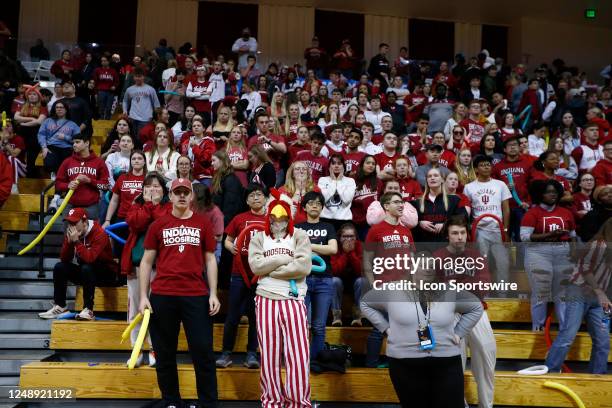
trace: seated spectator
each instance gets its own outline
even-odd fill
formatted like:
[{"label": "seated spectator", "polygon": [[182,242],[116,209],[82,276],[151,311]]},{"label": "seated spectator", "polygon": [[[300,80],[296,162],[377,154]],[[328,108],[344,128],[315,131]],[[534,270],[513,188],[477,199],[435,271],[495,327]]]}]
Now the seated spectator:
[{"label": "seated spectator", "polygon": [[261,185],[249,184],[245,189],[246,203],[250,210],[239,214],[233,218],[225,230],[226,235],[224,246],[233,256],[227,314],[224,326],[222,353],[216,363],[217,367],[224,368],[229,367],[233,362],[231,358],[235,345],[240,317],[245,310],[249,323],[247,342],[247,354],[246,365],[250,368],[259,368],[257,353],[258,344],[254,296],[255,298],[255,287],[250,285],[250,280],[253,276],[247,262],[242,263],[247,270],[242,277],[238,259],[239,256],[245,257],[248,250],[250,239],[245,240],[244,248],[236,248],[236,238],[246,227],[255,223],[260,224],[263,231],[266,220],[265,212],[266,192]]},{"label": "seated spectator", "polygon": [[168,180],[172,180],[175,178],[177,161],[180,156],[180,154],[174,150],[170,135],[167,131],[160,131],[157,135],[152,150],[145,153],[147,172],[155,171],[164,176]]},{"label": "seated spectator", "polygon": [[243,211],[244,205],[241,199],[243,196],[243,187],[237,176],[235,175],[228,156],[226,152],[221,150],[214,153],[212,157],[211,164],[213,171],[213,177],[211,183],[211,191],[214,204],[223,209],[224,219],[224,226],[227,226],[232,219],[239,213]]},{"label": "seated spectator", "polygon": [[43,319],[55,319],[70,312],[66,307],[66,293],[68,280],[83,287],[83,301],[84,309],[75,316],[77,320],[91,321],[95,319],[94,314],[94,292],[96,286],[116,286],[118,282],[118,266],[113,259],[110,239],[97,221],[90,220],[84,208],[71,208],[64,218],[68,225],[65,234],[60,255],[60,262],[55,264],[53,273],[54,291],[54,306],[45,312],[39,313],[39,317]]},{"label": "seated spectator", "polygon": [[289,167],[287,171],[287,175],[284,186],[279,189],[279,192],[286,195],[291,199],[292,203],[291,207],[293,220],[295,224],[301,223],[306,221],[307,216],[301,205],[302,199],[308,192],[313,191],[320,192],[320,190],[314,182],[310,173],[310,170],[305,162],[301,161],[294,161]]},{"label": "seated spectator", "polygon": [[[402,214],[399,220],[400,224],[411,229],[415,227],[418,223],[418,215],[416,209],[408,202],[404,199],[404,206]],[[385,216],[385,212],[380,202],[380,201],[375,200],[367,207],[367,223],[371,226],[375,225],[383,221]],[[400,183],[396,180],[390,180],[385,182],[381,194],[389,193],[400,193],[401,191]]]},{"label": "seated spectator", "polygon": [[106,160],[109,155],[119,151],[119,142],[124,135],[131,136],[133,142],[134,139],[130,123],[127,119],[119,118],[114,125],[112,130],[109,133],[106,139],[101,148],[101,159]]},{"label": "seated spectator", "polygon": [[319,178],[318,185],[325,200],[325,204],[320,217],[325,221],[339,228],[341,224],[352,219],[351,207],[356,189],[356,184],[354,179],[344,176],[345,169],[343,156],[335,153],[331,155],[328,168],[328,176]]},{"label": "seated spectator", "polygon": [[468,216],[469,216],[471,211],[469,199],[464,194],[457,191],[459,186],[459,182],[457,174],[454,172],[450,172],[446,177],[444,186],[445,186],[448,195],[457,195],[460,199],[460,205],[463,206]]},{"label": "seated spectator", "polygon": [[[30,87],[25,92],[26,101],[21,107],[19,111],[15,112],[14,119],[18,126],[16,129],[20,136],[24,138],[25,144],[24,152],[25,156],[22,162],[27,163],[27,171],[28,177],[37,177],[36,164],[36,159],[40,151],[41,146],[39,145],[37,136],[43,121],[48,117],[48,109],[42,102],[43,97],[36,87]],[[53,106],[49,104],[49,109]]]},{"label": "seated spectator", "polygon": [[11,165],[12,173],[12,181],[11,194],[19,194],[18,185],[18,178],[26,175],[26,166],[25,162],[26,150],[26,145],[22,137],[14,133],[12,121],[7,119],[5,127],[1,129],[0,138],[0,155],[3,155],[7,158]]},{"label": "seated spectator", "polygon": [[51,174],[51,178],[54,178],[57,171],[64,160],[73,154],[72,144],[74,137],[80,133],[80,129],[78,125],[70,120],[68,113],[68,106],[62,101],[58,101],[51,109],[50,116],[42,122],[38,135],[38,142],[42,150],[42,155],[45,169]]},{"label": "seated spectator", "polygon": [[595,179],[595,185],[598,186],[612,184],[612,140],[607,140],[603,145],[603,151],[604,157],[598,161],[591,171]]},{"label": "seated spectator", "polygon": [[481,120],[481,106],[479,100],[472,100],[469,104],[468,116],[458,124],[467,131],[466,142],[469,147],[478,146],[482,138],[486,133],[484,125],[484,120]]},{"label": "seated spectator", "polygon": [[350,223],[345,223],[340,228],[337,235],[339,241],[338,252],[331,256],[330,262],[332,271],[335,294],[332,299],[332,315],[333,317],[332,326],[342,326],[342,311],[344,288],[353,288],[354,301],[352,311],[352,317],[351,326],[360,328],[363,324],[361,319],[362,315],[359,306],[363,282],[362,269],[362,243],[358,238],[356,228]]},{"label": "seated spectator", "polygon": [[597,186],[593,192],[592,210],[587,213],[582,219],[580,225],[580,237],[584,243],[591,240],[606,220],[612,217],[612,185],[604,185],[602,186]]},{"label": "seated spectator", "polygon": [[589,368],[589,372],[593,374],[608,374],[607,361],[610,345],[609,327],[602,323],[612,310],[612,304],[606,294],[609,290],[611,270],[611,263],[609,257],[612,240],[612,219],[608,219],[601,227],[597,234],[588,242],[583,255],[571,274],[566,292],[565,315],[565,325],[561,327],[554,341],[547,354],[545,364],[550,372],[557,373],[561,371],[561,367],[580,327],[584,317],[592,342],[592,347]]},{"label": "seated spectator", "polygon": [[532,331],[543,331],[547,313],[547,304],[552,301],[555,305],[555,313],[561,328],[564,328],[566,301],[563,281],[567,280],[572,270],[572,264],[570,258],[574,250],[572,246],[576,236],[575,225],[573,214],[568,209],[558,206],[564,191],[560,183],[555,180],[547,180],[533,182],[530,188],[530,193],[534,206],[527,211],[521,222],[521,241],[533,243],[525,247],[525,269],[528,275],[532,291],[531,302]]},{"label": "seated spectator", "polygon": [[557,153],[559,158],[560,164],[559,168],[555,172],[555,174],[565,178],[571,183],[575,181],[578,175],[578,169],[575,161],[573,157],[565,152],[563,139],[559,136],[550,138],[548,150]]},{"label": "seated spectator", "polygon": [[55,211],[60,204],[59,194],[70,189],[74,191],[69,203],[66,208],[66,211],[76,207],[85,209],[90,220],[94,220],[98,218],[99,214],[99,206],[100,192],[108,190],[109,186],[109,178],[107,166],[95,153],[90,150],[90,141],[89,137],[83,134],[77,134],[72,138],[73,150],[73,155],[62,162],[57,174],[55,189],[56,193],[49,206],[49,210]]},{"label": "seated spectator", "polygon": [[190,105],[186,105],[182,117],[173,125],[171,129],[173,133],[175,145],[179,145],[182,139],[183,133],[191,131],[192,120],[196,114],[195,108]]},{"label": "seated spectator", "polygon": [[109,175],[110,188],[114,187],[115,181],[121,175],[127,173],[130,167],[130,157],[134,147],[133,139],[128,133],[120,137],[117,151],[108,155],[105,161],[108,169]]},{"label": "seated spectator", "polygon": [[297,160],[306,162],[306,163],[310,169],[313,180],[316,184],[320,178],[321,178],[328,167],[329,160],[321,154],[322,149],[325,143],[325,136],[318,132],[315,133],[310,136],[310,151],[300,151],[296,156]]},{"label": "seated spectator", "polygon": [[281,129],[287,143],[291,143],[295,141],[297,136],[298,128],[303,125],[300,114],[300,109],[298,103],[292,103],[288,105],[286,115],[284,119],[282,129]]},{"label": "seated spectator", "polygon": [[457,126],[466,118],[467,112],[467,108],[465,104],[461,102],[457,102],[453,107],[453,113],[451,117],[447,121],[444,128],[445,139],[448,141],[452,139],[455,128]]},{"label": "seated spectator", "polygon": [[[574,200],[573,205],[573,210],[577,221],[581,220],[592,208],[592,194],[595,187],[595,180],[592,174],[587,172],[588,173],[583,173],[578,177],[576,186],[573,196]],[[580,226],[577,222],[577,231],[579,230]]]},{"label": "seated spectator", "polygon": [[505,111],[502,116],[501,126],[500,130],[502,142],[508,138],[517,136],[522,135],[522,130],[518,127],[518,123],[515,120],[514,114],[509,111]]},{"label": "seated spectator", "polygon": [[358,129],[351,126],[346,140],[346,144],[342,152],[345,161],[346,169],[346,175],[354,178],[357,174],[360,163],[366,155],[366,153],[359,150],[363,140],[363,133]]}]

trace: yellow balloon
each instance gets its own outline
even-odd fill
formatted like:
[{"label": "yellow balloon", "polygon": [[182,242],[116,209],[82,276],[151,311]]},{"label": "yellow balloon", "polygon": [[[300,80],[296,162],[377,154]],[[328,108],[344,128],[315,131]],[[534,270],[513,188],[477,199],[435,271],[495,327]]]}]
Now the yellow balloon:
[{"label": "yellow balloon", "polygon": [[550,381],[546,381],[543,385],[544,387],[556,389],[561,391],[570,396],[574,401],[577,404],[578,408],[586,408],[585,404],[582,401],[577,394],[568,387],[564,385],[554,382]]},{"label": "yellow balloon", "polygon": [[41,239],[45,236],[55,221],[61,214],[64,210],[68,203],[69,203],[70,199],[74,192],[74,190],[69,190],[64,199],[62,203],[55,213],[51,218],[47,224],[34,240],[24,248],[18,253],[19,256],[25,254],[39,243]]},{"label": "yellow balloon", "polygon": [[121,338],[121,343],[123,343],[127,338],[133,330],[136,325],[143,319],[143,317],[142,313],[138,313],[135,317],[129,324],[123,332]]},{"label": "yellow balloon", "polygon": [[141,350],[147,331],[150,318],[150,309],[145,309],[141,327],[136,341],[134,345],[130,359],[128,365],[128,369],[130,370],[134,369],[137,360]]}]

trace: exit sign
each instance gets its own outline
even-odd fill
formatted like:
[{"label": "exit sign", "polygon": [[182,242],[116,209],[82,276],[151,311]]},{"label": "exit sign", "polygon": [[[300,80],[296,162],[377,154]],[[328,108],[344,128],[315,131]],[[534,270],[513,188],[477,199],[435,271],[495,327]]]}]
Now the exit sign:
[{"label": "exit sign", "polygon": [[596,10],[594,9],[586,9],[585,12],[585,17],[588,19],[592,19],[596,18]]}]

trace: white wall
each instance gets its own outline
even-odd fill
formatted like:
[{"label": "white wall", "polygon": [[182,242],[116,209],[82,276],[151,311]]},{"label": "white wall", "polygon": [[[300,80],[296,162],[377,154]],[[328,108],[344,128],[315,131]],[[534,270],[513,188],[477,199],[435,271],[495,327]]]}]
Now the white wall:
[{"label": "white wall", "polygon": [[366,14],[364,24],[364,57],[368,60],[378,53],[379,44],[383,42],[387,43],[390,47],[387,58],[391,63],[398,57],[400,48],[404,46],[408,46],[408,18],[371,15]]}]

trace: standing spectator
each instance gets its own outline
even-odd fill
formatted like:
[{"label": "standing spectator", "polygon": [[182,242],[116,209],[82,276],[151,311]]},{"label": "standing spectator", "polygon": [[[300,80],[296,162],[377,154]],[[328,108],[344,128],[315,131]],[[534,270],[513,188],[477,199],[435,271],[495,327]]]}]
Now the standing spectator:
[{"label": "standing spectator", "polygon": [[156,137],[155,143],[150,151],[145,152],[147,172],[157,171],[157,172],[168,180],[173,180],[176,176],[177,162],[180,154],[174,150],[170,137],[167,131],[160,131]]},{"label": "standing spectator", "polygon": [[364,239],[367,234],[368,228],[368,224],[366,221],[366,213],[371,203],[378,199],[378,194],[382,189],[382,181],[377,178],[375,157],[370,155],[365,155],[360,162],[354,177],[356,185],[355,191],[351,207],[352,217],[352,221],[357,227],[359,238]]},{"label": "standing spectator", "polygon": [[231,130],[226,144],[225,144],[224,149],[228,156],[235,175],[236,175],[245,188],[247,184],[247,170],[249,169],[248,152],[244,139],[242,136],[242,125],[238,126],[234,126]]},{"label": "standing spectator", "polygon": [[388,60],[386,56],[389,50],[389,45],[385,43],[379,43],[379,50],[378,54],[373,57],[370,61],[368,72],[371,78],[378,78],[382,81],[388,79],[390,65]]},{"label": "standing spectator", "polygon": [[5,155],[11,165],[12,171],[12,181],[11,194],[19,194],[18,185],[18,178],[25,176],[25,156],[26,146],[22,137],[14,133],[13,128],[12,121],[7,119],[5,128],[0,129],[0,155]]},{"label": "standing spectator", "polygon": [[[582,173],[577,180],[577,185],[573,196],[574,200],[573,209],[576,220],[577,221],[581,220],[588,212],[592,210],[592,194],[595,187],[595,181],[594,176],[590,173]],[[579,230],[580,226],[577,222],[577,231]]]},{"label": "standing spectator", "polygon": [[106,139],[101,148],[101,153],[102,153],[100,157],[104,160],[111,154],[119,151],[119,143],[122,137],[126,135],[130,136],[133,143],[134,139],[132,135],[131,125],[128,120],[124,118],[119,118],[115,123],[112,130],[108,134]]},{"label": "standing spectator", "polygon": [[592,169],[592,173],[595,178],[595,185],[599,186],[612,184],[612,140],[607,140],[603,145],[603,153],[604,157],[598,161]]},{"label": "standing spectator", "polygon": [[183,114],[180,119],[172,127],[172,131],[174,138],[175,145],[180,145],[182,138],[184,134],[191,131],[191,124],[192,120],[196,114],[194,107],[190,105],[186,105]]},{"label": "standing spectator", "polygon": [[75,84],[71,81],[65,81],[62,86],[63,90],[62,91],[63,96],[62,101],[66,106],[69,112],[70,119],[79,126],[81,133],[87,133],[90,137],[92,134],[92,126],[91,122],[92,118],[92,114],[88,102],[75,94]]},{"label": "standing spectator", "polygon": [[15,113],[14,118],[19,126],[18,131],[21,136],[25,138],[25,147],[24,152],[26,156],[25,160],[27,163],[27,176],[33,178],[37,177],[36,160],[42,146],[38,142],[38,135],[41,125],[48,115],[48,110],[42,103],[42,96],[35,87],[27,89],[25,93],[26,101],[21,107],[19,111]]},{"label": "standing spectator", "polygon": [[[465,119],[467,111],[467,108],[465,104],[461,102],[456,102],[453,107],[453,113],[451,117],[447,121],[444,127],[444,131],[446,140],[449,141],[453,138],[455,127]],[[460,141],[463,142],[463,137]],[[458,149],[461,146],[457,146]]]},{"label": "standing spectator", "polygon": [[72,58],[72,53],[68,50],[63,50],[61,54],[61,58],[53,63],[50,69],[51,74],[63,81],[69,80],[73,80],[75,75],[75,71],[78,70],[76,63]]},{"label": "standing spectator", "polygon": [[133,70],[134,84],[127,89],[124,95],[123,102],[123,112],[129,116],[133,123],[134,131],[134,135],[138,135],[143,127],[152,119],[154,109],[160,107],[159,99],[153,87],[144,83],[144,71],[138,67]]},{"label": "standing spectator", "polygon": [[0,154],[0,210],[4,204],[9,197],[11,193],[11,188],[13,180],[12,167],[8,160],[4,155]]},{"label": "standing spectator", "polygon": [[111,112],[116,90],[119,83],[119,75],[114,69],[109,66],[109,60],[107,56],[103,56],[100,58],[101,66],[95,69],[93,73],[93,78],[95,82],[96,86],[98,100],[97,100],[100,112],[100,119],[107,120],[111,118]]},{"label": "standing spectator", "polygon": [[344,160],[341,154],[332,154],[329,161],[328,176],[319,178],[318,184],[325,201],[325,205],[320,216],[323,220],[332,224],[335,228],[339,228],[341,224],[352,219],[351,206],[356,188],[356,184],[354,179],[344,176],[345,171]]},{"label": "standing spectator", "polygon": [[[531,120],[535,121],[539,120],[543,110],[543,98],[540,92],[540,87],[538,79],[534,78],[529,80],[528,87],[523,94],[521,98],[520,103],[518,107],[518,113],[521,114],[529,106],[531,106]],[[518,119],[523,119],[523,115]]]},{"label": "standing spectator", "polygon": [[196,77],[190,79],[187,86],[186,93],[187,98],[191,98],[191,102],[195,109],[197,114],[201,115],[204,120],[205,128],[206,128],[212,123],[212,111],[210,98],[213,92],[213,87],[206,78],[206,67],[203,65],[198,65],[196,69]]},{"label": "standing spectator", "polygon": [[428,133],[432,134],[439,131],[444,131],[446,125],[453,115],[454,109],[453,101],[448,99],[448,87],[443,83],[438,83],[435,87],[435,96],[432,102],[425,107],[424,113],[429,115],[430,119],[428,129]]},{"label": "standing spectator", "polygon": [[[173,75],[167,82],[165,86],[165,90],[173,93],[164,94],[165,106],[169,114],[169,125],[172,126],[172,130],[175,136],[175,141],[177,136],[175,132],[174,133],[176,123],[179,121],[181,115],[185,110],[185,100],[186,88],[184,83],[186,78],[186,71],[182,68],[178,68],[176,71],[176,75]],[[180,134],[179,136],[178,135],[180,141]]]},{"label": "standing spectator", "polygon": [[574,159],[578,167],[579,172],[591,171],[598,162],[604,158],[604,154],[602,144],[598,143],[600,138],[599,129],[597,124],[590,122],[584,126],[582,134],[582,143],[571,152],[571,155]]},{"label": "standing spectator", "polygon": [[144,154],[140,151],[135,151],[130,154],[129,160],[130,162],[129,171],[119,176],[116,182],[112,188],[112,196],[109,203],[108,208],[103,226],[105,228],[114,223],[125,221],[132,205],[134,201],[141,193],[143,188],[142,185],[146,175],[145,168],[146,159]]},{"label": "standing spectator", "polygon": [[346,78],[350,80],[353,76],[354,62],[356,58],[354,51],[348,39],[344,39],[339,49],[334,53],[333,58],[335,61],[335,68]]},{"label": "standing spectator", "polygon": [[118,150],[108,155],[105,161],[108,169],[109,176],[110,188],[112,189],[115,184],[115,181],[123,174],[128,173],[131,163],[130,157],[134,148],[133,139],[129,134],[125,134],[120,138],[118,145]]},{"label": "standing spectator", "polygon": [[48,50],[45,46],[42,39],[38,38],[35,42],[34,46],[30,47],[30,56],[31,60],[35,62],[43,60],[46,61],[50,60],[50,55]]},{"label": "standing spectator", "polygon": [[319,192],[312,191],[305,194],[301,202],[301,207],[307,215],[306,222],[294,225],[295,227],[304,230],[307,234],[310,240],[312,252],[322,257],[326,266],[325,272],[310,275],[306,278],[307,292],[305,299],[305,303],[311,317],[310,322],[312,337],[310,351],[311,361],[316,360],[319,353],[325,348],[325,328],[328,315],[331,307],[334,294],[334,289],[331,272],[330,256],[335,255],[338,250],[335,228],[330,224],[319,219],[325,204],[323,195]]},{"label": "standing spectator", "polygon": [[549,141],[548,150],[555,152],[558,156],[560,160],[560,164],[559,168],[554,173],[565,178],[573,184],[578,175],[578,170],[577,165],[573,157],[565,152],[563,138],[559,136],[553,136]]},{"label": "standing spectator", "polygon": [[118,266],[113,259],[110,239],[97,221],[89,219],[86,210],[82,208],[71,208],[64,218],[68,225],[65,234],[60,254],[60,262],[55,264],[53,273],[54,293],[54,306],[45,312],[39,313],[39,317],[43,319],[55,319],[69,312],[66,306],[66,293],[68,280],[83,287],[83,301],[84,309],[75,316],[77,320],[91,321],[95,319],[94,314],[94,292],[96,286],[115,286],[118,282],[117,276]]},{"label": "standing spectator", "polygon": [[558,154],[552,151],[546,151],[539,156],[539,158],[532,165],[530,177],[530,182],[537,180],[555,179],[562,184],[564,191],[561,200],[564,204],[571,204],[573,200],[571,192],[571,186],[565,177],[555,174],[556,171],[559,167],[559,158]]},{"label": "standing spectator", "polygon": [[563,281],[567,279],[571,273],[572,267],[570,257],[574,250],[569,244],[575,241],[575,226],[573,214],[567,209],[559,206],[560,200],[563,194],[563,188],[557,180],[535,181],[530,187],[530,195],[535,206],[528,210],[521,223],[521,242],[532,242],[526,247],[525,256],[525,269],[528,275],[532,291],[531,302],[532,330],[537,331],[543,330],[547,312],[547,303],[553,301],[555,305],[555,311],[560,327],[564,327],[566,306],[564,285]]},{"label": "standing spectator", "polygon": [[[404,197],[404,206],[402,214],[400,218],[400,224],[411,229],[415,227],[418,223],[418,215],[416,210]],[[366,217],[367,222],[370,226],[375,225],[383,221],[385,216],[385,212],[380,202],[381,201],[373,201],[368,207]],[[401,192],[400,183],[396,180],[389,180],[384,183],[384,189],[382,190],[382,194],[389,193],[396,193]]]},{"label": "standing spectator", "polygon": [[463,120],[459,123],[461,127],[465,129],[468,133],[465,141],[468,145],[468,147],[478,146],[482,138],[487,133],[481,119],[481,106],[479,100],[472,100],[469,105],[468,117]]},{"label": "standing spectator", "polygon": [[327,69],[328,57],[326,51],[319,44],[319,40],[317,36],[313,36],[310,47],[305,49],[304,54],[304,58],[306,61],[306,67],[309,71],[311,68],[314,72],[317,78],[324,78],[326,67]]},{"label": "standing spectator", "polygon": [[475,240],[482,255],[491,254],[496,266],[496,278],[498,282],[502,280],[509,281],[509,254],[503,242],[508,241],[510,214],[509,200],[512,196],[508,188],[504,182],[491,178],[492,168],[492,160],[487,156],[479,155],[474,158],[473,164],[476,172],[477,179],[465,186],[463,193],[470,200],[471,213],[474,221],[484,214],[496,216],[502,223],[503,232],[500,232],[500,226],[498,222],[490,217],[481,219],[476,226],[476,235]]},{"label": "standing spectator", "polygon": [[432,168],[438,169],[442,177],[446,177],[450,171],[449,169],[441,165],[440,164],[440,158],[444,149],[443,147],[437,144],[430,144],[426,146],[426,153],[427,163],[426,163],[416,168],[415,177],[418,183],[423,187],[426,185],[426,177],[429,172]]},{"label": "standing spectator", "polygon": [[[213,322],[212,317],[218,313],[220,305],[217,295],[217,264],[215,258],[215,241],[212,227],[208,219],[190,210],[193,194],[191,181],[184,179],[174,179],[171,188],[170,199],[173,205],[172,212],[156,220],[149,228],[144,241],[144,252],[140,266],[140,302],[139,311],[152,310],[150,327],[151,337],[157,358],[156,368],[158,382],[164,405],[181,405],[176,358],[179,326],[182,322],[188,340],[196,376],[196,384],[199,402],[203,406],[215,406],[217,399],[217,387],[215,361],[212,345]],[[156,264],[156,277],[150,282],[153,264]],[[202,271],[206,271],[206,281]]]},{"label": "standing spectator", "polygon": [[234,173],[229,157],[225,151],[221,150],[214,152],[211,161],[211,166],[214,173],[211,184],[211,192],[213,195],[213,201],[216,206],[223,209],[224,219],[224,226],[227,226],[234,217],[243,210],[244,205],[242,200],[243,194],[243,188],[241,182]]},{"label": "standing spectator", "polygon": [[242,69],[248,65],[247,60],[248,56],[256,53],[258,49],[257,39],[251,36],[250,28],[246,27],[242,30],[241,37],[236,40],[232,46],[232,52],[238,54],[238,69]]}]

